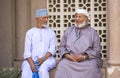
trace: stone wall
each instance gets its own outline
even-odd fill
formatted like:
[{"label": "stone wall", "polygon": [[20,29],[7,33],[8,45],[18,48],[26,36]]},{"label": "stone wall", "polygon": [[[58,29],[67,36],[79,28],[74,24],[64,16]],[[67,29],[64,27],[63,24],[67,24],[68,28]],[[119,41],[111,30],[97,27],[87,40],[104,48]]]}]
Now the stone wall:
[{"label": "stone wall", "polygon": [[10,66],[8,67],[12,66],[13,59],[15,50],[15,44],[14,46],[15,42],[15,38],[14,34],[15,36],[15,32],[14,27],[15,27],[14,16],[14,4],[13,0],[0,0],[0,67],[6,67]]}]

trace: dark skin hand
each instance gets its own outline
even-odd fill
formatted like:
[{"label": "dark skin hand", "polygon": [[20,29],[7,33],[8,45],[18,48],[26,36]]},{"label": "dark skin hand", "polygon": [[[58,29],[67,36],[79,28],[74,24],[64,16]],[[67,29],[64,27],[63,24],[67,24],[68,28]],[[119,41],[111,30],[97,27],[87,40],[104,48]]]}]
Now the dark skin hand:
[{"label": "dark skin hand", "polygon": [[38,59],[39,63],[37,64],[40,65],[51,56],[53,55],[49,52],[47,52],[45,56],[41,58]]},{"label": "dark skin hand", "polygon": [[[46,60],[51,56],[53,55],[49,52],[47,52],[45,56],[41,58],[38,59],[38,63],[39,61],[38,66],[39,66]],[[32,72],[36,72],[39,71],[35,68],[34,61],[32,59],[32,57],[31,57],[27,58],[27,59],[30,65]]]},{"label": "dark skin hand", "polygon": [[29,58],[27,58],[28,61],[30,65],[32,72],[37,72],[39,70],[35,69],[35,67],[34,62],[30,56]]}]

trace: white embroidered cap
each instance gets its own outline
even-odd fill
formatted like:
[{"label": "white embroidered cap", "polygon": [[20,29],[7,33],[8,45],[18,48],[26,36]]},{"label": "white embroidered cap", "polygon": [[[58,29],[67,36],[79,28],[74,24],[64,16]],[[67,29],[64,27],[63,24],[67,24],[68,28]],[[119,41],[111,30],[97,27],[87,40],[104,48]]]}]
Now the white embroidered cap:
[{"label": "white embroidered cap", "polygon": [[86,11],[88,10],[82,9],[76,9],[75,14],[78,13],[78,14],[82,14],[88,17],[89,21],[90,20],[90,16],[89,12]]}]

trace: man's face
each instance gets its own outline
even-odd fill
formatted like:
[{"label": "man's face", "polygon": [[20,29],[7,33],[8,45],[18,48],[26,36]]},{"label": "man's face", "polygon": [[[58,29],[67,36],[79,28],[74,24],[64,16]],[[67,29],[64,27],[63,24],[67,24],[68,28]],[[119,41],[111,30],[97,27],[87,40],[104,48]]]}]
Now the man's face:
[{"label": "man's face", "polygon": [[75,21],[77,25],[79,25],[83,23],[85,20],[86,22],[87,17],[85,15],[81,14],[75,14]]},{"label": "man's face", "polygon": [[41,16],[36,18],[37,22],[38,23],[42,24],[46,24],[48,20],[48,16]]}]

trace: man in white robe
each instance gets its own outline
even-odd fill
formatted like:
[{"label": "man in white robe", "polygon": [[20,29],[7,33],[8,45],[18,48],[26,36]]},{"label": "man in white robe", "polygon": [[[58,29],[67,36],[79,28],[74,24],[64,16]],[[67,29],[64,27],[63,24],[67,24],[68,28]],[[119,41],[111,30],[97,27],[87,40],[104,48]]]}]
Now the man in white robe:
[{"label": "man in white robe", "polygon": [[[56,35],[55,35],[54,31],[47,27],[48,15],[47,9],[40,9],[36,11],[36,22],[37,22],[36,26],[30,29],[26,32],[25,42],[24,53],[24,60],[22,66],[22,78],[32,78],[32,72],[38,72],[40,78],[49,78],[49,70],[53,68],[56,64],[56,62],[54,58],[55,52],[56,39]],[[35,61],[38,60],[39,64],[38,62],[39,70],[35,69],[34,61]]]}]

